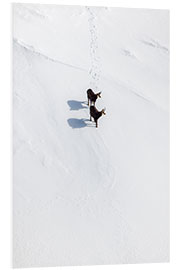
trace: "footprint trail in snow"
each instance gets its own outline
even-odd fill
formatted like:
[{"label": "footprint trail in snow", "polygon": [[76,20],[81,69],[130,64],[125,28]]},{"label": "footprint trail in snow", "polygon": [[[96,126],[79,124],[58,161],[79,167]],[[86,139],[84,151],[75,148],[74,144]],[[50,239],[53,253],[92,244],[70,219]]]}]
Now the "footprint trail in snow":
[{"label": "footprint trail in snow", "polygon": [[88,15],[88,19],[90,35],[90,40],[91,38],[90,45],[91,64],[91,66],[89,71],[90,79],[90,87],[96,91],[98,90],[99,83],[101,71],[100,66],[100,58],[98,52],[98,34],[97,23],[97,19],[92,7],[86,7],[86,8]]}]

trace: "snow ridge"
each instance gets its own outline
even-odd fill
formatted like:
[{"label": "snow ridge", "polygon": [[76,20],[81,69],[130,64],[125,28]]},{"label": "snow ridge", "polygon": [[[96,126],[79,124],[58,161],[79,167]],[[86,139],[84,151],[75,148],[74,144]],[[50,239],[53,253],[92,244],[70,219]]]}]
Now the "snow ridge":
[{"label": "snow ridge", "polygon": [[33,53],[50,61],[64,65],[70,67],[70,68],[74,68],[82,71],[86,71],[86,69],[79,67],[66,63],[65,63],[61,61],[50,57],[38,51],[31,45],[29,45],[19,40],[14,38],[13,40],[14,42],[15,43],[20,46],[24,49],[29,51]]}]

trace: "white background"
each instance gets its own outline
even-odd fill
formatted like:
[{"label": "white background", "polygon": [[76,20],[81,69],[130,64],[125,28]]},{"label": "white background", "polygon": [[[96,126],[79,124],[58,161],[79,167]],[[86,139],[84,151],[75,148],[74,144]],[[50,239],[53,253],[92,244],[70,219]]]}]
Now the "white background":
[{"label": "white background", "polygon": [[[158,0],[144,1],[127,1],[120,1],[84,0],[77,0],[71,1],[66,0],[62,1],[17,1],[20,2],[45,3],[89,5],[100,5],[126,7],[137,8],[161,8],[170,9],[171,29],[171,45],[170,49],[171,53],[171,133],[171,192],[171,262],[167,264],[127,265],[105,266],[69,267],[69,269],[117,269],[121,268],[128,269],[179,269],[180,265],[180,250],[179,245],[180,241],[179,206],[180,208],[179,195],[179,182],[180,178],[179,171],[179,153],[180,147],[178,138],[180,138],[179,117],[179,94],[180,88],[179,81],[180,73],[179,68],[180,32],[179,28],[180,24],[180,9],[178,3],[180,1],[162,1]],[[11,5],[10,1],[1,1],[0,8],[1,44],[0,52],[1,54],[0,60],[1,68],[1,80],[0,117],[1,128],[0,137],[0,152],[1,176],[0,181],[1,185],[0,206],[0,215],[1,219],[0,224],[0,239],[1,269],[11,269],[11,191],[12,185],[11,174],[12,176],[11,168],[12,164],[11,159],[11,119],[11,85],[12,87],[11,72]]]}]

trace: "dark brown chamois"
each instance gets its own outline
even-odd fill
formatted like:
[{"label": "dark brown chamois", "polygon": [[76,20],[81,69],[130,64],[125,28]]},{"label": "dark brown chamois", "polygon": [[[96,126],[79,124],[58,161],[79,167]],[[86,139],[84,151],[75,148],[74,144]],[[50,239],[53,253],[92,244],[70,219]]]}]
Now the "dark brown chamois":
[{"label": "dark brown chamois", "polygon": [[103,109],[100,111],[97,110],[95,106],[90,106],[90,121],[92,121],[92,117],[93,117],[96,124],[96,129],[98,126],[98,119],[104,114],[105,116],[105,109]]},{"label": "dark brown chamois", "polygon": [[98,97],[101,98],[101,92],[95,94],[92,89],[88,89],[87,91],[88,105],[88,106],[94,104],[95,106],[95,103]]}]

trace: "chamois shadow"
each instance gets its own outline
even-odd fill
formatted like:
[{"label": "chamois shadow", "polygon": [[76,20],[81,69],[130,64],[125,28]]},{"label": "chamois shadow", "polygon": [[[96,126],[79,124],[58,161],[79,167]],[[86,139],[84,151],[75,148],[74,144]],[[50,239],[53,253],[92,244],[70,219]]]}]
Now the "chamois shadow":
[{"label": "chamois shadow", "polygon": [[79,128],[83,128],[89,126],[87,123],[87,121],[90,121],[87,119],[81,119],[73,118],[69,118],[67,121],[70,127],[74,129]]},{"label": "chamois shadow", "polygon": [[67,102],[68,106],[69,104],[70,110],[79,110],[85,108],[87,108],[87,105],[85,101],[80,101],[72,100],[68,100]]}]

